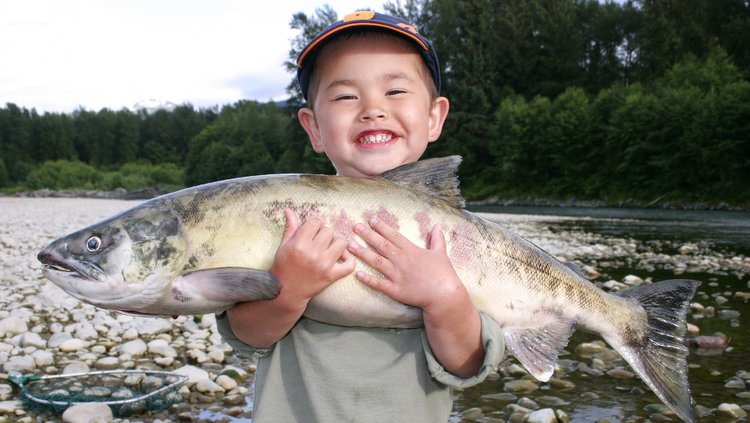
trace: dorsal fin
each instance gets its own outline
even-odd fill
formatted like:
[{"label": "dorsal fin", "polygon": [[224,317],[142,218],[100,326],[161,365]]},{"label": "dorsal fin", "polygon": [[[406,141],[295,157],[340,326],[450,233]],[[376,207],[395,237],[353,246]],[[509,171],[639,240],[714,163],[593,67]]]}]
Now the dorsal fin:
[{"label": "dorsal fin", "polygon": [[461,162],[461,156],[454,155],[438,158],[426,159],[403,165],[383,173],[380,177],[389,181],[406,187],[415,188],[442,199],[454,207],[459,208],[464,208],[464,200],[459,188],[459,182],[457,173],[458,167]]}]

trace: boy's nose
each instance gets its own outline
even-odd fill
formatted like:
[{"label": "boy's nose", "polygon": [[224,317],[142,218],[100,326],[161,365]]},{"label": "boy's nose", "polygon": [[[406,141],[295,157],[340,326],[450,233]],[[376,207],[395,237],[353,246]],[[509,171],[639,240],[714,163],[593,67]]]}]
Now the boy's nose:
[{"label": "boy's nose", "polygon": [[385,118],[387,114],[384,108],[377,102],[373,101],[369,101],[363,105],[362,111],[360,115],[360,119],[364,121],[377,120]]}]

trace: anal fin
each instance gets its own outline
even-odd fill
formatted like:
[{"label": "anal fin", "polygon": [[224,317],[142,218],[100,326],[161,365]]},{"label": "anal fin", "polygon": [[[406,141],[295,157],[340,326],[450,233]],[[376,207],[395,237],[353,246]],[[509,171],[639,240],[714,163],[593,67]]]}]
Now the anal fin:
[{"label": "anal fin", "polygon": [[504,336],[507,347],[516,358],[535,378],[541,381],[548,381],[554,372],[559,353],[567,344],[573,329],[572,322],[562,321],[548,313],[547,317],[553,318],[550,322],[541,327],[514,330],[510,328],[505,329]]}]

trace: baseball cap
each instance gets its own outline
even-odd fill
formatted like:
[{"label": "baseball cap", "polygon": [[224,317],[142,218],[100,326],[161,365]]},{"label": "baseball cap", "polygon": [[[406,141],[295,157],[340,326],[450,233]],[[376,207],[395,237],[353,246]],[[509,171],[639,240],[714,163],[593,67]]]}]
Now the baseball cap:
[{"label": "baseball cap", "polygon": [[351,28],[378,29],[392,32],[413,42],[430,71],[438,92],[441,90],[441,80],[439,64],[437,55],[430,41],[419,33],[413,25],[401,18],[372,11],[359,11],[346,15],[343,19],[332,24],[320,32],[316,37],[312,39],[300,53],[297,59],[297,79],[305,99],[307,100],[308,87],[314,60],[323,44],[334,35]]}]

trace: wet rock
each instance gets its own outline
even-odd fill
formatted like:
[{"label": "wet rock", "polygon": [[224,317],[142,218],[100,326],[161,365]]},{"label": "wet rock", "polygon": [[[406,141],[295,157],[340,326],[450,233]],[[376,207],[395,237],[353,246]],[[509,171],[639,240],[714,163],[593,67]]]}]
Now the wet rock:
[{"label": "wet rock", "polygon": [[607,372],[607,376],[608,375],[615,378],[623,379],[627,379],[635,377],[635,375],[633,372],[626,370],[622,368],[617,368],[610,370]]},{"label": "wet rock", "polygon": [[538,385],[533,381],[524,379],[525,380],[518,380],[506,382],[504,385],[504,391],[514,393],[525,393],[532,392],[538,389]]},{"label": "wet rock", "polygon": [[748,413],[739,406],[740,405],[735,404],[721,403],[717,409],[716,413],[717,417],[721,418],[730,419],[739,419],[747,417]]},{"label": "wet rock", "polygon": [[195,383],[195,388],[198,392],[210,394],[222,392],[226,392],[221,386],[214,382],[209,379],[200,379]]},{"label": "wet rock", "polygon": [[475,420],[480,419],[484,417],[484,414],[480,408],[470,408],[466,410],[465,410],[459,414],[459,418],[466,420]]},{"label": "wet rock", "polygon": [[551,378],[548,383],[552,387],[556,389],[564,390],[571,389],[576,387],[575,383],[569,380],[555,378]]},{"label": "wet rock", "polygon": [[528,423],[557,423],[557,418],[553,410],[549,408],[544,409],[538,410],[532,412],[527,416],[526,421]]},{"label": "wet rock", "polygon": [[645,282],[642,278],[635,275],[628,275],[623,278],[623,283],[629,286],[639,286],[641,285]]},{"label": "wet rock", "polygon": [[580,355],[590,355],[597,354],[603,352],[609,351],[609,349],[603,342],[599,341],[595,341],[593,342],[587,342],[579,344],[575,349],[575,352]]}]

